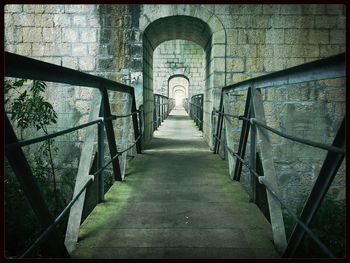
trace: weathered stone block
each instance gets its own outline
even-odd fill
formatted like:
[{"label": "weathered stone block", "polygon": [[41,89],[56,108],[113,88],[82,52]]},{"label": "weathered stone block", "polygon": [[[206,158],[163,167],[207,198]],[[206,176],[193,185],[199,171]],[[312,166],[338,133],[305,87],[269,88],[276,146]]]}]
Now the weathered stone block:
[{"label": "weathered stone block", "polygon": [[289,4],[283,4],[281,5],[280,6],[280,14],[286,14],[284,15],[295,14],[301,14],[302,12],[302,7],[301,5]]},{"label": "weathered stone block", "polygon": [[263,44],[265,41],[265,30],[264,30],[258,29],[260,30],[249,30],[246,32],[247,36],[247,40],[248,44]]},{"label": "weathered stone block", "polygon": [[261,58],[247,58],[246,61],[246,71],[263,71],[264,67],[263,59]]},{"label": "weathered stone block", "polygon": [[90,13],[94,11],[95,11],[96,6],[94,5],[88,5],[86,4],[82,5],[78,5],[74,4],[72,5],[65,5],[65,12],[68,13]]},{"label": "weathered stone block", "polygon": [[94,29],[84,29],[80,31],[80,41],[85,42],[93,43],[97,42],[97,31]]},{"label": "weathered stone block", "polygon": [[[338,45],[320,45],[320,55],[321,57],[325,57],[338,54],[341,53],[340,49]],[[331,40],[332,42],[332,37]]]},{"label": "weathered stone block", "polygon": [[265,43],[270,44],[279,44],[284,43],[284,30],[282,29],[271,29],[266,31],[265,39]]},{"label": "weathered stone block", "polygon": [[45,48],[44,54],[47,56],[64,56],[71,55],[71,45],[69,44],[62,44],[52,43],[48,43],[44,45],[44,50]]},{"label": "weathered stone block", "polygon": [[64,13],[64,5],[51,4],[49,5],[45,5],[44,8],[44,13],[53,14],[57,14]]},{"label": "weathered stone block", "polygon": [[11,26],[13,23],[13,17],[12,13],[5,13],[4,16],[4,21],[5,29],[6,31],[6,26]]},{"label": "weathered stone block", "polygon": [[266,116],[273,115],[274,106],[274,102],[265,101],[263,104],[264,109],[265,113]]},{"label": "weathered stone block", "polygon": [[61,58],[59,57],[43,57],[39,59],[45,62],[61,66]]},{"label": "weathered stone block", "polygon": [[327,5],[326,6],[326,10],[327,14],[334,15],[339,15],[343,14],[344,8],[345,10],[345,5],[333,4],[329,4]]},{"label": "weathered stone block", "polygon": [[47,28],[43,28],[43,39],[41,39],[45,42],[52,42],[59,43],[61,40],[61,33],[59,29],[51,27]]},{"label": "weathered stone block", "polygon": [[226,31],[223,30],[215,32],[212,36],[212,44],[225,44],[225,32]]},{"label": "weathered stone block", "polygon": [[14,25],[16,26],[27,27],[34,27],[35,25],[35,18],[34,14],[18,13],[14,13],[13,16]]},{"label": "weathered stone block", "polygon": [[345,31],[341,30],[331,30],[330,33],[330,43],[333,44],[345,44],[346,40],[346,36]]},{"label": "weathered stone block", "polygon": [[288,68],[303,64],[305,61],[305,59],[303,58],[288,58],[286,62],[286,68]]},{"label": "weathered stone block", "polygon": [[53,20],[53,16],[50,14],[44,14],[38,15],[39,14],[35,15],[35,26],[38,27],[53,27],[54,23]]},{"label": "weathered stone block", "polygon": [[263,9],[263,14],[268,15],[279,14],[280,12],[280,5],[272,4],[264,4],[262,5]]},{"label": "weathered stone block", "polygon": [[62,31],[62,42],[78,42],[78,30],[76,29],[67,28],[63,28]]},{"label": "weathered stone block", "polygon": [[67,67],[73,69],[78,69],[78,61],[76,57],[63,57],[62,60],[62,66]]},{"label": "weathered stone block", "polygon": [[274,28],[298,28],[296,29],[305,28],[313,28],[314,26],[314,18],[309,16],[305,16],[287,15],[275,15],[271,17],[271,26]]},{"label": "weathered stone block", "polygon": [[100,21],[99,16],[91,15],[93,16],[88,16],[87,18],[87,22],[90,27],[99,27],[100,25]]},{"label": "weathered stone block", "polygon": [[335,90],[330,90],[326,93],[329,93],[327,94],[327,98],[331,101],[335,101],[344,102],[345,100],[345,90],[333,89]]},{"label": "weathered stone block", "polygon": [[25,5],[27,4],[23,5],[23,11],[27,13],[34,13],[39,14],[44,12],[45,8],[45,6],[43,5],[37,5],[39,4],[31,5]]},{"label": "weathered stone block", "polygon": [[95,44],[89,44],[88,47],[88,54],[91,56],[97,56],[99,52],[99,46]]},{"label": "weathered stone block", "polygon": [[311,91],[311,88],[304,84],[299,84],[294,87],[290,87],[288,90],[288,98],[289,100],[304,101],[309,100]]},{"label": "weathered stone block", "polygon": [[31,51],[31,44],[29,43],[19,43],[17,46],[16,52],[21,55],[28,56],[30,55]]},{"label": "weathered stone block", "polygon": [[22,30],[23,42],[41,42],[42,40],[42,30],[41,28],[31,27],[23,27]]},{"label": "weathered stone block", "polygon": [[257,55],[257,46],[255,45],[232,45],[231,48],[231,55],[234,57],[256,57]]},{"label": "weathered stone block", "polygon": [[6,43],[5,46],[9,45],[11,43],[15,43],[22,42],[22,30],[21,28],[5,27],[5,31],[4,38]]},{"label": "weathered stone block", "polygon": [[95,59],[92,57],[79,57],[79,69],[85,71],[93,71],[95,68]]},{"label": "weathered stone block", "polygon": [[292,48],[295,55],[295,57],[312,58],[318,58],[319,56],[319,45],[292,45],[294,46],[290,48]]},{"label": "weathered stone block", "polygon": [[88,48],[87,44],[77,44],[77,43],[72,45],[72,55],[75,56],[86,56],[88,53]]},{"label": "weathered stone block", "polygon": [[307,30],[297,29],[285,29],[285,36],[284,34],[285,41],[283,41],[287,44],[307,44],[308,42],[308,37],[309,33]]},{"label": "weathered stone block", "polygon": [[316,14],[320,15],[325,14],[326,11],[325,6],[324,4],[304,4],[306,5],[302,5],[303,10],[303,14],[308,14],[312,15]]},{"label": "weathered stone block", "polygon": [[284,69],[285,67],[285,59],[279,58],[266,58],[264,61],[264,68],[266,72],[278,71]]},{"label": "weathered stone block", "polygon": [[33,43],[32,46],[32,55],[35,56],[44,56],[44,49],[45,51],[43,44]]},{"label": "weathered stone block", "polygon": [[71,26],[71,16],[67,14],[54,14],[53,20],[55,28],[56,27],[64,27]]},{"label": "weathered stone block", "polygon": [[229,69],[230,71],[235,72],[244,72],[245,70],[245,63],[243,58],[234,58],[232,61],[231,67]]},{"label": "weathered stone block", "polygon": [[341,103],[335,103],[334,113],[337,115],[341,116],[345,116],[346,111],[346,107],[344,102],[339,102]]},{"label": "weathered stone block", "polygon": [[89,113],[89,112],[91,108],[91,102],[82,100],[77,100],[75,103],[76,108],[79,112],[83,114],[85,113]]},{"label": "weathered stone block", "polygon": [[72,19],[73,23],[72,22],[73,26],[75,26],[83,27],[87,26],[86,16],[80,15],[74,15]]},{"label": "weathered stone block", "polygon": [[333,29],[337,27],[337,17],[323,16],[316,16],[315,19],[315,28],[318,29]]},{"label": "weathered stone block", "polygon": [[219,19],[215,16],[212,16],[207,23],[209,26],[212,32],[215,33],[215,32],[223,30],[223,26]]},{"label": "weathered stone block", "polygon": [[14,13],[18,13],[22,12],[22,5],[7,4],[6,6],[5,4],[4,10],[5,12]]},{"label": "weathered stone block", "polygon": [[309,43],[312,44],[329,44],[329,31],[327,30],[310,30],[309,37]]}]

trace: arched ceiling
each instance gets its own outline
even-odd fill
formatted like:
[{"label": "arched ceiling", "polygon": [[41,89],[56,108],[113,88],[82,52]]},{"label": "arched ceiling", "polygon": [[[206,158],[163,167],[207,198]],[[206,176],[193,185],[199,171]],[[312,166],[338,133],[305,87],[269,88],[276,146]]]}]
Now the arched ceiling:
[{"label": "arched ceiling", "polygon": [[165,41],[177,39],[182,39],[192,41],[198,44],[204,49],[211,36],[211,31],[208,25],[200,19],[188,16],[171,16],[156,20],[149,25],[144,32],[144,37],[146,37],[151,44],[154,50],[159,44]]}]

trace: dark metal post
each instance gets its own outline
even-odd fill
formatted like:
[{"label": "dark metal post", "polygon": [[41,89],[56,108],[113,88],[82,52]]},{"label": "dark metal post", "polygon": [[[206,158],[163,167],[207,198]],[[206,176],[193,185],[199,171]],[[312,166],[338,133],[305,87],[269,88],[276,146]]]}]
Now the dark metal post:
[{"label": "dark metal post", "polygon": [[200,116],[200,130],[203,131],[203,116],[204,114],[203,103],[204,105],[203,100],[203,94],[201,94],[200,101],[201,108],[199,109],[201,109]]},{"label": "dark metal post", "polygon": [[[98,124],[98,133],[97,131],[98,139],[98,148],[97,153],[98,155],[97,170],[101,169],[104,165],[104,123],[102,122]],[[101,171],[98,175],[98,202],[103,202],[104,200],[104,180],[103,171]],[[99,116],[102,117],[104,116],[104,111],[103,104],[101,101],[101,105],[100,112]]]},{"label": "dark metal post", "polygon": [[162,97],[162,105],[161,103],[162,111],[162,123],[165,119],[165,109],[164,111],[165,102],[164,104],[165,99],[166,98]]},{"label": "dark metal post", "polygon": [[217,122],[217,126],[216,133],[214,137],[214,154],[218,154],[220,145],[220,141],[217,139],[221,138],[222,129],[223,123],[223,117],[224,107],[223,98],[223,94],[221,91],[221,96],[220,101],[218,118]]},{"label": "dark metal post", "polygon": [[[48,208],[42,195],[40,189],[22,150],[20,147],[9,149],[5,149],[5,153],[8,161],[12,168],[35,214],[42,228],[46,229],[54,222]],[[61,257],[68,258],[69,254],[64,244],[64,239],[55,228],[48,236],[45,243],[42,244],[43,249],[42,251],[45,257]],[[17,143],[18,139],[6,114],[5,115],[5,144]]]},{"label": "dark metal post", "polygon": [[[139,126],[137,118],[137,114],[133,114],[132,117],[134,134],[135,140],[140,136],[141,126],[139,129]],[[132,90],[130,94],[131,98],[131,103],[132,103],[131,107],[131,111],[132,113],[136,112],[136,100],[134,90]],[[142,148],[142,143],[140,139],[136,144],[136,149],[138,154],[141,154]],[[140,113],[140,117],[141,119],[141,115]]]},{"label": "dark metal post", "polygon": [[[107,90],[106,88],[101,88],[100,91],[101,91],[102,99],[104,110],[105,126],[108,143],[110,153],[111,157],[112,158],[118,154],[115,137],[113,126],[112,119],[106,120],[106,118],[111,117],[111,113],[108,95]],[[114,176],[116,181],[122,181],[121,172],[120,166],[118,158],[115,158],[112,163]]]},{"label": "dark metal post", "polygon": [[161,107],[160,109],[161,105],[160,106],[161,101],[160,96],[157,95],[157,106],[158,110],[157,119],[157,129],[161,124]]},{"label": "dark metal post", "polygon": [[153,116],[153,131],[157,130],[157,112],[156,99],[156,95],[154,95],[153,99],[154,97],[153,105],[154,103],[153,107],[154,105]]},{"label": "dark metal post", "polygon": [[[313,187],[311,192],[305,204],[302,212],[300,216],[300,220],[308,226],[312,221],[322,202],[343,160],[344,160],[345,154],[328,151],[327,155],[320,171],[319,175],[316,180]],[[294,229],[291,235],[286,249],[283,255],[284,258],[289,258],[294,256],[304,237],[305,233],[304,229],[297,224]],[[345,118],[344,118],[332,144],[333,146],[345,149]]]},{"label": "dark metal post", "polygon": [[[246,149],[246,146],[248,138],[250,126],[250,122],[246,120],[243,120],[239,145],[237,154],[242,158],[244,158],[245,153]],[[251,98],[251,88],[249,88],[247,94],[246,102],[245,106],[244,117],[249,118],[250,118]],[[241,175],[242,165],[241,161],[237,160],[236,163],[234,173],[233,180],[239,181]]]},{"label": "dark metal post", "polygon": [[[251,123],[250,140],[250,167],[255,168],[256,168],[256,125],[253,123]],[[256,203],[256,180],[255,176],[251,171],[250,174],[250,183],[251,191],[250,202],[252,202]],[[250,108],[250,118],[255,118],[255,110],[253,104],[251,103],[252,106]]]}]

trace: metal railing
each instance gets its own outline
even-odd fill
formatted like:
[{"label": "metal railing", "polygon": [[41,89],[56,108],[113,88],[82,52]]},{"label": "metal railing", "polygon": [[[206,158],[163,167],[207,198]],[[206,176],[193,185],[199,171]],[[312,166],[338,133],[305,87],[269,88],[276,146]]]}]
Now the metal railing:
[{"label": "metal railing", "polygon": [[182,102],[182,105],[185,111],[189,114],[189,102],[188,98],[184,98]]},{"label": "metal railing", "polygon": [[[236,159],[233,176],[233,180],[240,181],[242,165],[246,166],[250,172],[251,200],[255,202],[256,181],[265,186],[269,207],[271,223],[273,231],[274,242],[279,252],[286,258],[293,257],[300,246],[306,233],[328,257],[336,257],[312,231],[309,227],[325,196],[345,156],[345,116],[331,146],[324,144],[289,135],[266,125],[262,96],[260,90],[262,88],[269,88],[276,85],[283,85],[328,79],[345,77],[345,54],[341,54],[309,63],[248,80],[222,88],[219,111],[214,109],[213,114],[218,116],[216,132],[214,136],[214,153],[217,154],[222,140],[222,129],[224,120],[234,118],[242,121],[241,134],[237,153],[226,144],[225,147],[230,155]],[[268,132],[270,132],[296,142],[326,150],[327,154],[319,174],[299,217],[291,211],[279,195],[271,152],[272,148]],[[243,116],[225,113],[224,104],[224,94],[237,92],[247,91],[244,114]],[[297,223],[287,243],[282,216],[281,207],[283,207],[286,211]],[[257,146],[261,147],[259,153],[265,156],[259,172],[257,166]],[[247,143],[250,134],[250,156],[249,161],[244,160]],[[258,146],[256,137],[259,133],[260,143]]]},{"label": "metal railing", "polygon": [[189,103],[189,115],[191,119],[193,119],[196,125],[199,129],[201,131],[203,131],[203,94],[192,95],[190,102]]},{"label": "metal railing", "polygon": [[[5,76],[9,77],[29,79],[69,84],[75,86],[83,86],[98,89],[101,94],[101,102],[99,116],[96,120],[71,128],[44,136],[39,137],[27,140],[19,141],[9,120],[5,113],[5,154],[43,230],[41,234],[29,248],[22,254],[21,258],[28,256],[36,246],[41,245],[46,257],[69,257],[69,253],[66,247],[63,239],[60,235],[56,227],[57,225],[72,208],[80,197],[95,180],[98,182],[98,190],[99,202],[104,201],[104,183],[102,171],[112,163],[115,180],[122,180],[121,174],[121,170],[118,157],[135,146],[136,146],[137,153],[141,153],[141,137],[142,131],[138,128],[142,126],[142,115],[140,111],[136,109],[136,103],[133,87],[124,85],[116,82],[60,66],[55,65],[10,53],[5,52]],[[53,220],[51,215],[27,160],[21,147],[40,142],[78,130],[86,128],[93,125],[97,125],[97,152],[91,152],[92,155],[97,155],[97,164],[94,170],[85,175],[85,180],[80,189],[75,189],[73,198],[56,219]],[[125,149],[118,151],[114,134],[113,121],[119,118],[126,118],[131,117],[132,119],[135,142]],[[112,115],[107,90],[126,93],[130,95],[131,101],[131,113],[124,115]],[[104,163],[104,130],[105,130],[111,158],[107,163]],[[91,166],[91,163],[81,163],[80,161],[79,166],[84,165]],[[74,227],[80,227],[80,218],[78,218],[78,222]],[[87,153],[82,150],[82,155]],[[82,210],[82,206],[76,209]],[[77,240],[77,236],[73,237]]]},{"label": "metal railing", "polygon": [[153,121],[153,131],[157,130],[158,128],[161,124],[168,116],[171,110],[174,108],[175,104],[175,100],[166,96],[158,94],[154,94],[154,102]]}]

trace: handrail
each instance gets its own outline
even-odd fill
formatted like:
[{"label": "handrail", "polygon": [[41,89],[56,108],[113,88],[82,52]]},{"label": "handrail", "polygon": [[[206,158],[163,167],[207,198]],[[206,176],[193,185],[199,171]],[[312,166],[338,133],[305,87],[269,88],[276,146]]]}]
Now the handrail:
[{"label": "handrail", "polygon": [[197,95],[193,95],[188,103],[190,107],[189,108],[189,115],[194,121],[196,125],[199,129],[201,131],[203,131],[203,94],[195,94]]},{"label": "handrail", "polygon": [[266,125],[259,121],[254,118],[248,118],[242,117],[239,119],[248,121],[252,124],[255,124],[280,136],[288,139],[294,141],[317,148],[323,149],[324,150],[331,151],[344,154],[345,150],[338,147],[334,147],[334,146],[321,143],[296,137],[287,134],[279,131]]},{"label": "handrail", "polygon": [[222,89],[223,92],[227,92],[231,90],[239,88],[242,89],[246,89],[250,87],[253,82],[255,87],[256,88],[265,88],[273,86],[282,85],[293,84],[310,81],[342,77],[346,75],[345,68],[346,57],[345,52],[337,55],[332,56],[322,59],[310,62],[268,74],[245,80],[235,84],[227,86]]},{"label": "handrail", "polygon": [[[98,136],[98,149],[101,150],[103,137],[100,131],[100,124],[104,122],[105,126],[110,150],[114,154],[106,165],[102,165],[103,160],[100,153],[98,169],[82,187],[77,193],[72,200],[54,221],[47,221],[51,217],[45,203],[42,198],[41,193],[37,191],[38,187],[25,186],[24,191],[39,220],[43,217],[47,218],[44,224],[51,223],[47,226],[41,225],[46,228],[33,244],[24,252],[21,257],[25,257],[44,239],[53,231],[56,231],[56,226],[84,192],[95,176],[100,174],[109,164],[117,162],[120,170],[117,157],[129,150],[136,145],[137,152],[141,153],[141,140],[142,135],[137,118],[137,114],[139,114],[139,119],[141,123],[141,111],[136,109],[136,102],[133,87],[81,72],[11,53],[5,51],[5,76],[12,77],[64,83],[78,86],[82,86],[99,89],[101,91],[102,99],[101,107],[103,116],[96,120],[71,128],[50,134],[26,140],[18,141],[6,115],[6,132],[11,133],[11,141],[7,141],[6,137],[5,151],[10,160],[9,161],[11,166],[16,165],[14,153],[19,153],[25,158],[20,160],[24,162],[22,170],[15,170],[15,173],[21,184],[23,175],[30,177],[32,184],[36,184],[35,180],[32,180],[33,176],[22,151],[21,147],[40,142],[97,124],[99,125]],[[135,139],[133,144],[122,151],[118,151],[115,145],[113,127],[111,123],[114,119],[132,117]],[[129,93],[131,96],[131,113],[123,115],[112,115],[110,112],[107,90]],[[31,198],[31,191],[35,191],[36,197],[41,203],[45,209],[44,214],[37,208],[33,198]],[[103,191],[103,180],[100,184],[99,191]],[[65,248],[58,253],[67,255]],[[99,196],[103,195],[103,193],[99,193]],[[116,167],[114,166],[114,174]]]},{"label": "handrail", "polygon": [[[276,85],[302,83],[302,82],[345,77],[345,53],[305,64],[259,77],[254,78],[231,85],[222,88],[220,104],[220,110],[212,110],[212,116],[218,115],[219,119],[216,132],[213,136],[215,141],[214,153],[218,153],[221,137],[223,123],[223,119],[235,118],[243,121],[238,152],[236,153],[226,144],[225,149],[233,156],[237,159],[235,170],[234,179],[239,181],[241,170],[241,164],[245,165],[249,170],[251,174],[257,178],[260,183],[265,185],[266,191],[296,220],[297,224],[293,231],[288,243],[283,251],[283,257],[292,257],[306,232],[328,257],[336,257],[310,229],[309,225],[323,200],[339,168],[341,163],[345,156],[345,117],[331,145],[321,143],[289,135],[266,125],[261,95],[258,88],[271,88]],[[294,214],[282,200],[278,195],[275,189],[274,168],[268,171],[268,175],[262,176],[255,170],[256,160],[255,154],[251,154],[249,163],[243,159],[250,127],[251,144],[250,142],[251,152],[256,152],[256,127],[259,127],[261,151],[268,163],[273,166],[271,154],[271,147],[266,130],[290,140],[328,151],[319,175],[305,204],[303,211],[299,217]],[[247,90],[245,111],[243,116],[239,115],[228,114],[224,112],[223,94],[234,91],[241,91]],[[255,191],[254,181],[251,181],[252,191]],[[280,224],[276,221],[271,221],[274,230],[274,224]],[[263,163],[263,170],[266,168]]]},{"label": "handrail", "polygon": [[[68,68],[56,65],[38,60],[8,52],[5,52],[5,76],[19,78],[32,79],[52,82],[69,84],[76,86],[81,86],[93,88],[106,88],[111,91],[126,92],[130,94],[133,92],[133,87],[100,77]],[[62,76],[66,76],[63,79]]]},{"label": "handrail", "polygon": [[170,112],[174,107],[175,106],[174,99],[160,94],[154,93],[154,102],[153,121],[153,131],[157,130],[158,128],[161,124],[168,116]]}]

